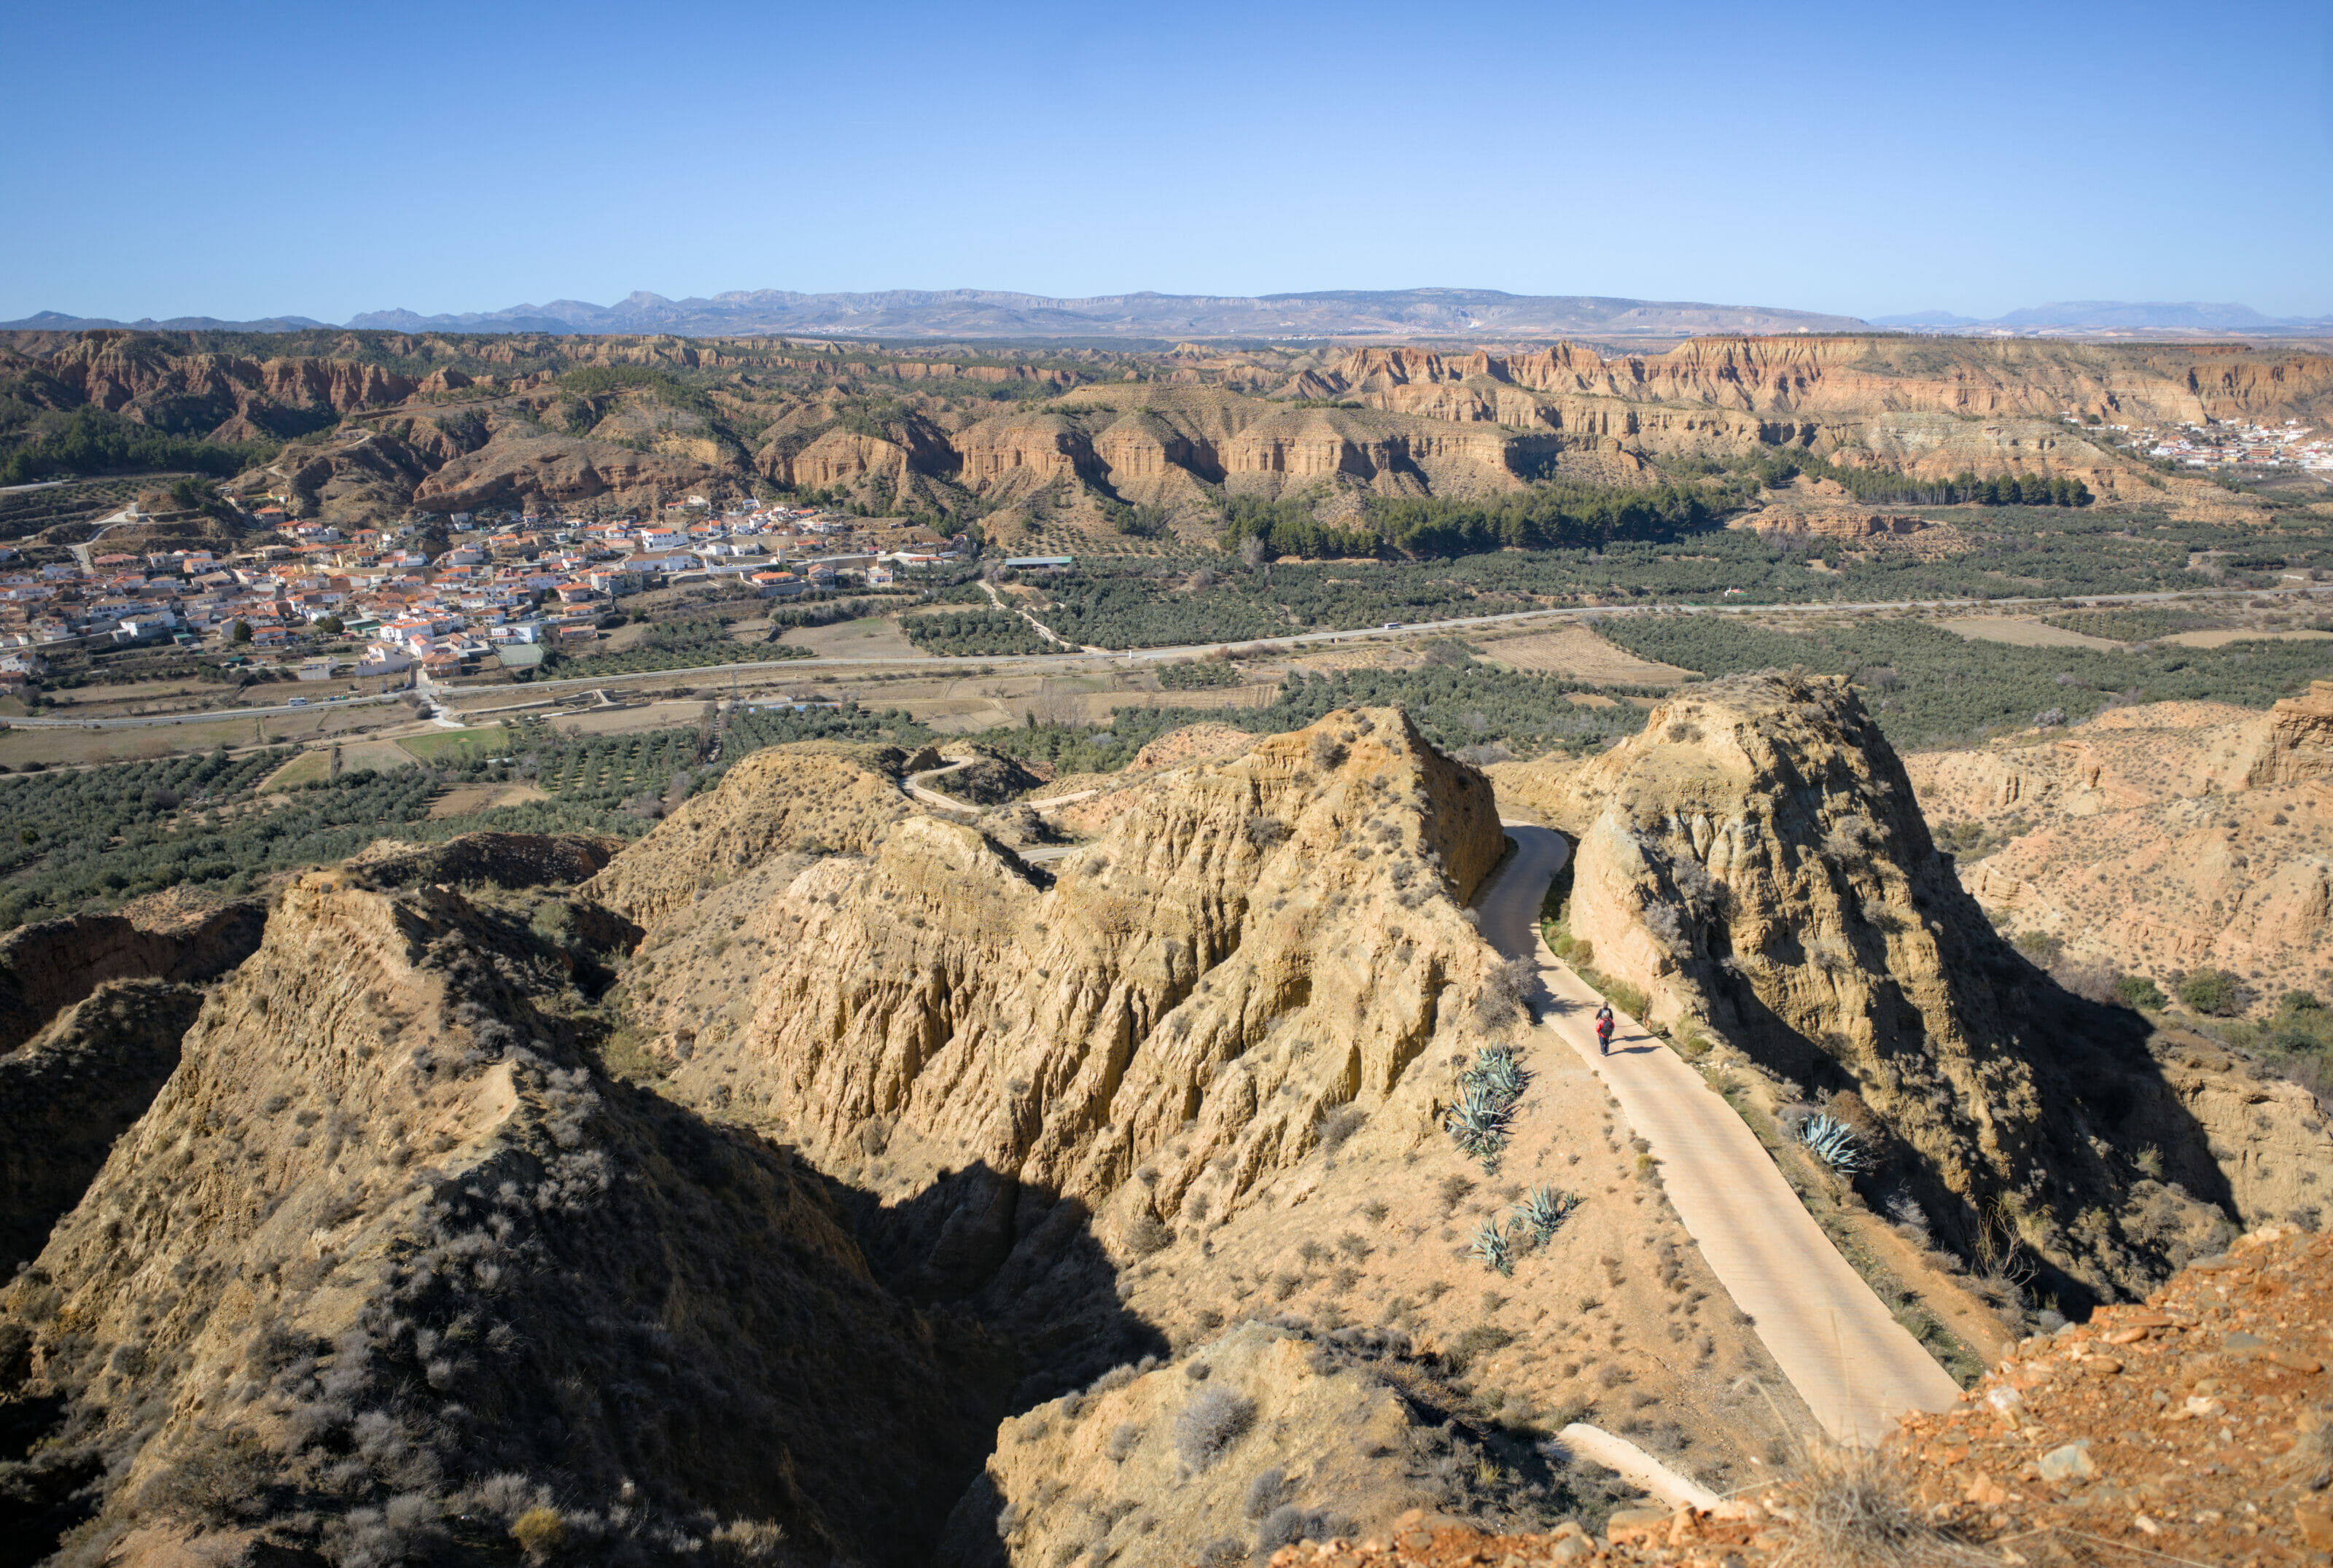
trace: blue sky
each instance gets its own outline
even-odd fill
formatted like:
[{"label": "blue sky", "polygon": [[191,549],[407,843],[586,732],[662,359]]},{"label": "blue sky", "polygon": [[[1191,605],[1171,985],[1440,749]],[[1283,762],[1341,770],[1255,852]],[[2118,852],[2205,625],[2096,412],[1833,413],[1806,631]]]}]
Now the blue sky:
[{"label": "blue sky", "polygon": [[407,4],[370,7],[249,4],[17,5],[1,33],[13,62],[0,183],[0,320],[46,309],[110,317],[469,310],[649,290],[673,297],[743,288],[1000,287],[1070,296],[1139,290],[1226,293],[1431,284],[1769,304],[1876,315],[1938,306],[1977,316],[2060,298],[2239,301],[2276,314],[2333,314],[2333,5],[919,5]]}]

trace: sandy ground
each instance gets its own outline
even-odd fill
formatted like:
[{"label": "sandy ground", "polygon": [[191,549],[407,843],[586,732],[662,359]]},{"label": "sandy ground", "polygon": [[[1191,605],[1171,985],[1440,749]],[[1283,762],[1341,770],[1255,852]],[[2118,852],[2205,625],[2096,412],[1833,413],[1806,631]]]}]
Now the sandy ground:
[{"label": "sandy ground", "polygon": [[703,717],[706,703],[694,698],[618,708],[588,710],[573,716],[552,720],[554,726],[570,733],[603,734],[696,723]]},{"label": "sandy ground", "polygon": [[531,785],[520,784],[485,784],[456,787],[447,790],[432,803],[429,817],[436,819],[461,817],[503,806],[517,805],[549,798],[545,792]]},{"label": "sandy ground", "polygon": [[1564,625],[1550,630],[1496,639],[1471,639],[1488,659],[1514,669],[1601,683],[1655,685],[1670,685],[1686,679],[1691,672],[1659,663],[1643,660],[1602,639],[1583,625]]},{"label": "sandy ground", "polygon": [[2038,620],[2004,617],[1969,617],[1937,621],[1933,624],[1970,640],[1987,641],[2019,646],[2083,648],[2107,651],[2118,650],[2122,644],[2046,625]]},{"label": "sandy ground", "polygon": [[819,655],[834,657],[927,656],[926,651],[917,647],[899,629],[895,617],[873,617],[821,627],[794,627],[783,633],[782,643],[811,649]]}]

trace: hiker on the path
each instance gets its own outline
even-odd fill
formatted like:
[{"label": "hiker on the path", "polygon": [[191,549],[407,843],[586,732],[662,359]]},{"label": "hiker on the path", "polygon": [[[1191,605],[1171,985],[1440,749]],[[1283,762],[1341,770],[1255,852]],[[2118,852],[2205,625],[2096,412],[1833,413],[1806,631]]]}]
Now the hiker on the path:
[{"label": "hiker on the path", "polygon": [[1599,1044],[1599,1055],[1608,1055],[1616,1023],[1615,1017],[1608,1002],[1600,1005],[1595,1016],[1595,1027]]}]

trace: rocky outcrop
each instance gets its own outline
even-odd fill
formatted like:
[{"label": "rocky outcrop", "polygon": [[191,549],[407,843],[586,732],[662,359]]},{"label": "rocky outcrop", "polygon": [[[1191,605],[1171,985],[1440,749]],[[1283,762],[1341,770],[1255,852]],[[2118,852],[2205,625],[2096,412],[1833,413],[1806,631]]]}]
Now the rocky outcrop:
[{"label": "rocky outcrop", "polygon": [[1973,748],[1912,755],[1906,763],[1926,814],[1963,846],[1960,879],[2002,929],[2056,940],[2067,962],[2153,977],[2167,989],[2183,970],[2220,967],[2245,978],[2266,1008],[2288,990],[2318,990],[2333,958],[2333,860],[2325,851],[2333,826],[2333,798],[2317,786],[2328,760],[2328,692],[2322,684],[2261,714],[2219,703],[2160,703],[2107,710],[2070,731],[2018,734]]},{"label": "rocky outcrop", "polygon": [[865,856],[909,810],[898,781],[912,766],[937,766],[936,753],[912,754],[895,747],[824,747],[813,743],[757,751],[725,772],[717,789],[694,797],[653,833],[616,857],[584,890],[589,896],[635,921],[650,923],[785,854]]},{"label": "rocky outcrop", "polygon": [[434,846],[411,845],[393,840],[377,841],[349,864],[379,883],[408,884],[437,881],[459,884],[483,883],[511,889],[583,882],[604,869],[624,845],[622,840],[583,835],[538,835],[483,832],[461,835]]},{"label": "rocky outcrop", "polygon": [[55,1222],[77,1204],[119,1136],[140,1117],[179,1060],[179,1042],[202,1003],[202,991],[192,986],[152,980],[110,980],[71,1006],[24,1047],[0,1060],[0,1123],[8,1133],[0,1143],[0,1275],[8,1275],[39,1253]]},{"label": "rocky outcrop", "polygon": [[1296,1540],[1378,1535],[1407,1509],[1440,1501],[1439,1491],[1413,1478],[1436,1458],[1435,1439],[1387,1382],[1286,1329],[1251,1321],[1171,1365],[1137,1374],[1131,1367],[1003,1423],[985,1475],[957,1506],[939,1562],[946,1568],[1007,1568],[1008,1564],[1118,1560],[1184,1563],[1227,1554],[1212,1549],[1227,1540],[1242,1559]]},{"label": "rocky outcrop", "polygon": [[[2002,1227],[2099,1295],[2136,1289],[2177,1262],[2200,1233],[2197,1198],[2248,1218],[2229,1168],[2148,1047],[2142,1020],[2064,994],[2002,942],[1935,849],[1901,764],[1843,685],[1766,674],[1698,686],[1652,712],[1645,732],[1570,772],[1553,792],[1579,843],[1568,920],[1600,969],[1646,990],[1656,1019],[1720,1032],[1817,1097],[1848,1089],[1885,1130],[1894,1169],[1878,1181],[1906,1181],[1945,1235],[1977,1254],[2000,1244]],[[2333,1143],[2319,1125],[2296,1130],[2305,1168],[2333,1177]],[[2137,1157],[2150,1143],[2184,1185],[2184,1193],[2160,1184]]]},{"label": "rocky outcrop", "polygon": [[123,915],[83,915],[18,927],[0,940],[0,1055],[17,1048],[62,1011],[110,980],[148,979],[180,983],[210,980],[242,962],[259,944],[264,919],[264,905],[238,901],[168,925],[142,925]]},{"label": "rocky outcrop", "polygon": [[2244,774],[2244,784],[2254,789],[2302,784],[2333,776],[2333,681],[2317,681],[2300,696],[2280,700],[2271,710]]},{"label": "rocky outcrop", "polygon": [[272,1549],[382,1563],[420,1554],[515,1555],[511,1532],[573,1560],[678,1555],[704,1547],[772,1561],[782,1538],[807,1562],[927,1562],[948,1504],[977,1469],[999,1411],[995,1359],[975,1334],[901,1306],[875,1286],[818,1180],[787,1154],[598,1076],[580,1053],[574,1026],[531,1000],[562,994],[552,959],[442,890],[384,896],[315,874],[285,888],[260,951],[204,1004],[176,1074],[27,1271],[0,1294],[0,1393],[22,1397],[11,1484],[0,1504],[0,1535],[34,1556],[67,1525],[91,1562],[134,1525],[193,1534],[261,1529]]},{"label": "rocky outcrop", "polygon": [[413,504],[427,512],[446,512],[533,502],[565,503],[605,498],[618,504],[643,504],[649,497],[720,486],[721,472],[692,458],[568,437],[514,431],[501,434],[477,450],[448,461],[414,488]]},{"label": "rocky outcrop", "polygon": [[[668,1092],[779,1130],[830,1168],[863,1168],[879,1149],[880,1189],[917,1199],[933,1241],[922,1267],[928,1288],[969,1289],[995,1272],[1017,1241],[1064,1200],[1099,1211],[1112,1239],[1172,1218],[1201,1177],[1222,1180],[1218,1213],[1314,1146],[1327,1109],[1384,1104],[1423,1056],[1456,1037],[1496,961],[1458,908],[1499,857],[1503,844],[1483,778],[1435,753],[1396,711],[1353,711],[1258,743],[1243,757],[1163,775],[1087,847],[1051,865],[1051,886],[970,826],[912,816],[852,854],[785,855],[768,835],[761,860],[687,904],[664,895],[624,986],[626,1005],[674,1065]],[[803,790],[778,750],[752,779],[733,771],[708,809],[760,822]],[[711,837],[677,817],[602,876],[611,887],[632,856]],[[694,876],[664,873],[660,886],[694,885]]]},{"label": "rocky outcrop", "polygon": [[418,382],[379,366],[341,359],[293,357],[257,360],[240,356],[184,351],[159,334],[101,330],[86,333],[44,359],[43,369],[77,402],[178,431],[194,424],[226,439],[235,438],[231,426],[292,435],[320,422],[300,415],[322,416],[322,421],[360,410],[390,406],[420,390]]}]

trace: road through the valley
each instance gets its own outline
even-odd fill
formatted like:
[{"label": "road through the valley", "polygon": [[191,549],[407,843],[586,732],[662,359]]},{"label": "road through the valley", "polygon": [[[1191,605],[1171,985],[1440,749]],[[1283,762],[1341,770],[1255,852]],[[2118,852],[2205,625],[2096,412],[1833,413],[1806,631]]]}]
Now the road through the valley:
[{"label": "road through the valley", "polygon": [[[1847,603],[1791,603],[1750,606],[1670,604],[1531,610],[1337,630],[1301,630],[1273,638],[1202,643],[1108,652],[1074,652],[1024,609],[1018,613],[1066,650],[1056,655],[823,656],[686,667],[617,676],[600,675],[534,680],[526,688],[533,693],[725,676],[760,678],[778,673],[824,677],[862,668],[893,674],[1061,674],[1136,668],[1229,650],[1270,647],[1298,653],[1347,642],[1456,634],[1485,628],[1527,630],[1526,623],[1547,624],[1667,613],[1727,617],[1856,614],[1887,611],[1993,613],[2032,606],[2098,607],[2253,597],[2255,591],[2218,589],[2043,598],[1935,599]],[[207,712],[102,719],[14,718],[4,722],[16,727],[110,729],[201,722],[305,710],[229,708]],[[2333,584],[2275,591],[2299,602],[2333,593]],[[394,701],[393,695],[346,699],[350,703]],[[468,688],[442,684],[438,691],[452,696]]]},{"label": "road through the valley", "polygon": [[1897,1417],[1912,1410],[1944,1410],[1958,1401],[1960,1388],[1899,1323],[1822,1233],[1741,1117],[1692,1067],[1631,1018],[1620,1017],[1610,1056],[1599,1056],[1591,1018],[1601,998],[1546,948],[1538,922],[1545,891],[1569,852],[1564,837],[1545,827],[1510,824],[1515,851],[1474,901],[1480,929],[1503,955],[1535,961],[1541,980],[1540,1040],[1576,1053],[1600,1078],[1656,1159],[1669,1200],[1716,1275],[1813,1414],[1835,1440],[1870,1444],[1894,1429]]}]

